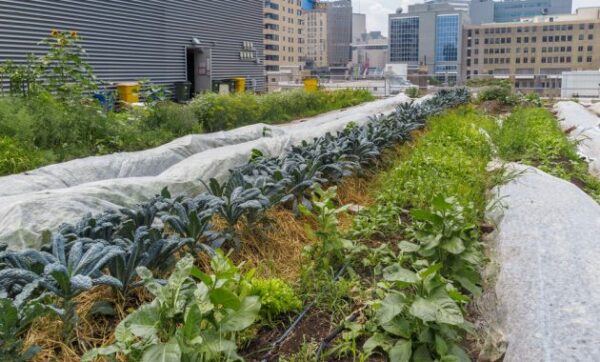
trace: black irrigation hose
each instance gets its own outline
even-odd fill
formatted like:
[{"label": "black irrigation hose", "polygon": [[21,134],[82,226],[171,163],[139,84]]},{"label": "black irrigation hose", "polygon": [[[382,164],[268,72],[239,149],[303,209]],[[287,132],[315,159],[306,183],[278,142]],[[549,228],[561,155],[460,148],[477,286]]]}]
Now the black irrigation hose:
[{"label": "black irrigation hose", "polygon": [[[343,324],[335,328],[329,335],[324,338],[319,347],[316,354],[316,361],[319,361],[320,356],[323,352],[336,337],[344,330]],[[344,321],[347,322],[352,322],[357,319],[361,312],[363,308],[361,307],[348,316]]]},{"label": "black irrigation hose", "polygon": [[[266,354],[261,358],[261,362],[265,362],[275,355],[274,354],[275,349],[281,345],[297,327],[306,315],[315,304],[314,300],[308,304],[300,314],[296,317],[294,321],[278,339],[272,343],[270,348]],[[348,265],[348,262],[342,266],[332,280],[336,283],[346,269]],[[319,296],[323,293],[321,292]],[[314,299],[317,300],[318,298]]]}]

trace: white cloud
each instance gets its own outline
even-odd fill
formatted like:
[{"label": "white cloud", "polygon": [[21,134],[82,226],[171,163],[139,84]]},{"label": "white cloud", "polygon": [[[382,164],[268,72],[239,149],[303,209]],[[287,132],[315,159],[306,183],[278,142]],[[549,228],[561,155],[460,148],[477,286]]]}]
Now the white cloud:
[{"label": "white cloud", "polygon": [[388,29],[388,15],[395,12],[398,8],[402,7],[404,11],[407,11],[407,5],[422,2],[424,0],[353,0],[353,11],[367,14],[367,31],[382,31],[384,35],[387,35]]}]

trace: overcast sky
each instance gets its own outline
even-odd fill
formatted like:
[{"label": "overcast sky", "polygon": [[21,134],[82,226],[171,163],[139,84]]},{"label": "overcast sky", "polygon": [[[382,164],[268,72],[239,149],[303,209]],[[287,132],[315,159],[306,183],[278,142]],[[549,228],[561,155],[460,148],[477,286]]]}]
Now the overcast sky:
[{"label": "overcast sky", "polygon": [[[395,12],[397,8],[402,7],[406,12],[408,4],[421,3],[424,1],[422,0],[352,0],[353,4],[354,12],[359,12],[367,14],[367,31],[373,31],[380,30],[387,36],[387,32],[388,14]],[[600,0],[572,0],[574,9],[579,7],[592,6],[599,6]]]}]

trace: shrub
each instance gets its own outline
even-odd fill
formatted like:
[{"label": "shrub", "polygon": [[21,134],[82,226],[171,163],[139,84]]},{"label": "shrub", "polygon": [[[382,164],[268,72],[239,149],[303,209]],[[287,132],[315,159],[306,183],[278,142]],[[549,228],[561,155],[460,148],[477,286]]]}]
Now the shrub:
[{"label": "shrub", "polygon": [[43,162],[43,159],[39,152],[31,149],[27,149],[11,138],[0,136],[0,175],[18,173],[34,168]]},{"label": "shrub", "polygon": [[419,89],[416,87],[411,87],[407,89],[406,89],[405,93],[408,97],[413,98],[417,98],[419,95]]},{"label": "shrub", "polygon": [[485,89],[479,94],[478,99],[480,101],[498,101],[505,105],[516,105],[519,101],[519,97],[512,92],[512,89],[509,83],[503,83],[503,84],[491,86]]},{"label": "shrub", "polygon": [[279,123],[302,117],[312,116],[319,113],[351,106],[375,99],[369,92],[364,90],[349,90],[306,92],[302,90],[260,95],[255,95],[250,93],[221,95],[210,93],[197,96],[190,105],[204,129],[211,132],[228,129],[258,123]]},{"label": "shrub", "polygon": [[223,95],[212,93],[207,93],[196,97],[190,104],[191,109],[195,112],[197,118],[204,129],[210,132],[234,128],[240,126],[257,123],[259,118],[258,105],[255,96],[248,93],[239,94]]},{"label": "shrub", "polygon": [[189,107],[171,102],[161,102],[154,107],[149,109],[144,120],[145,124],[151,128],[161,128],[172,133],[175,136],[181,136],[193,132],[200,133],[202,129],[193,110]]}]

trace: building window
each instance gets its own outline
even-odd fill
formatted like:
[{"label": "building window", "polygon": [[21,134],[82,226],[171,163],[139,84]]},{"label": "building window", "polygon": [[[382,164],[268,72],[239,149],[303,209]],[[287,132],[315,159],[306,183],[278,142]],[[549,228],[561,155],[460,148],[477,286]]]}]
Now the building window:
[{"label": "building window", "polygon": [[391,19],[390,50],[390,58],[391,62],[418,62],[419,50],[419,17],[404,17],[402,18]]},{"label": "building window", "polygon": [[588,56],[586,60],[587,60],[588,63],[591,63],[592,61],[592,56]]},{"label": "building window", "polygon": [[589,46],[587,46],[587,50],[588,52],[592,52],[593,48],[591,45]]},{"label": "building window", "polygon": [[459,15],[438,15],[436,21],[436,52],[435,57],[436,61],[457,61],[458,49]]},{"label": "building window", "polygon": [[593,40],[593,34],[588,34],[588,40]]}]

